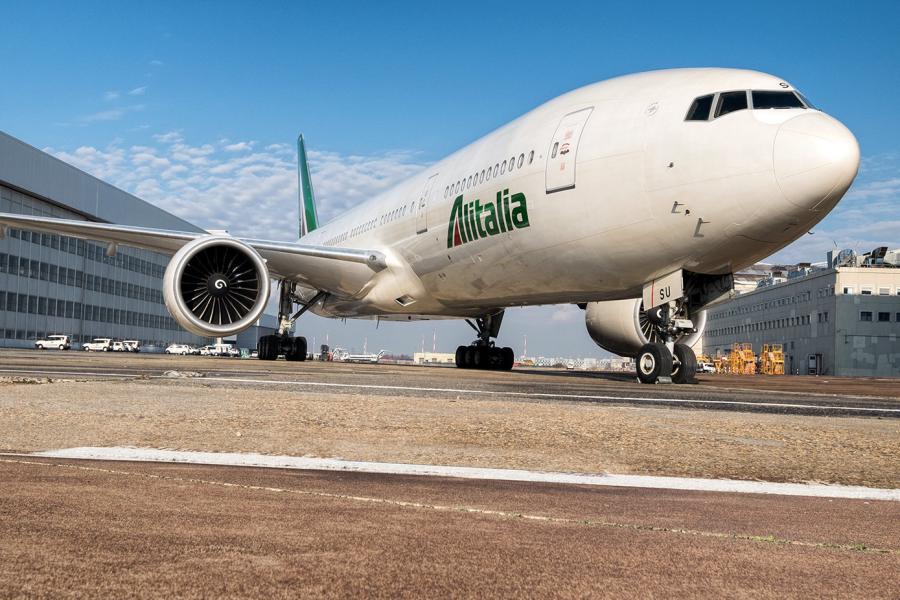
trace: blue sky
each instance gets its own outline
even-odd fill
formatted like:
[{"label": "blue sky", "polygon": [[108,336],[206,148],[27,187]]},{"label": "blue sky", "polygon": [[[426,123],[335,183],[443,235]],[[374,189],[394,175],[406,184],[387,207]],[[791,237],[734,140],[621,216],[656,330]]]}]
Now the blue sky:
[{"label": "blue sky", "polygon": [[[552,97],[580,85],[629,72],[681,66],[725,66],[751,68],[777,74],[795,84],[819,106],[844,122],[859,138],[864,160],[860,178],[839,208],[809,236],[774,258],[788,260],[815,260],[834,243],[867,249],[876,243],[897,245],[900,240],[900,60],[900,8],[893,2],[759,2],[724,5],[672,3],[473,3],[125,2],[36,2],[0,2],[4,18],[0,25],[0,128],[202,226],[229,229],[235,234],[291,233],[278,213],[295,209],[294,138],[302,130],[310,146],[320,211],[327,218]],[[519,347],[522,333],[529,334],[529,348],[543,348],[545,354],[600,354],[585,333],[579,311],[564,307],[515,311],[505,326],[506,342]],[[358,346],[366,335],[370,346],[406,351],[432,335],[433,325],[338,324],[311,318],[302,327],[311,335],[345,336],[339,343]],[[438,324],[439,347],[448,351],[471,337],[464,323]]]}]

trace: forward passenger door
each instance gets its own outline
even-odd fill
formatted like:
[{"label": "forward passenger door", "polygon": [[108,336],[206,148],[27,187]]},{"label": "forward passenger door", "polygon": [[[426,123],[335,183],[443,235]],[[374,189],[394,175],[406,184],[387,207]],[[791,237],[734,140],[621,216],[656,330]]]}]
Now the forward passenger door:
[{"label": "forward passenger door", "polygon": [[587,120],[592,112],[593,106],[566,115],[561,121],[552,139],[546,166],[546,192],[549,193],[575,188],[575,179],[576,155],[581,135]]}]

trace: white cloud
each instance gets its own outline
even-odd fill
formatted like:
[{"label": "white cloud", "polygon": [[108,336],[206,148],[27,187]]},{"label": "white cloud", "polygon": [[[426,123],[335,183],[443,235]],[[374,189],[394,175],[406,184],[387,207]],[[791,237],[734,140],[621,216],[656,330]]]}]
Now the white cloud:
[{"label": "white cloud", "polygon": [[236,143],[230,144],[224,146],[223,149],[228,152],[238,152],[252,149],[254,142],[240,142]]},{"label": "white cloud", "polygon": [[[189,221],[206,229],[226,229],[236,235],[256,238],[289,240],[296,239],[298,206],[296,154],[289,145],[276,143],[263,146],[264,150],[253,151],[254,142],[240,142],[233,144],[189,144],[181,131],[170,131],[152,136],[153,143],[123,147],[119,141],[101,149],[85,146],[72,151],[48,149],[54,155]],[[367,156],[348,156],[326,151],[309,151],[309,157],[320,217],[323,222],[388,188],[399,180],[424,168],[413,153],[397,152]]]},{"label": "white cloud", "polygon": [[103,99],[107,101],[113,101],[119,98],[121,94],[117,91],[108,91],[103,94]]},{"label": "white cloud", "polygon": [[147,89],[147,86],[140,86],[129,91],[127,95],[133,96],[137,96],[144,95]]},{"label": "white cloud", "polygon": [[149,61],[149,65],[155,67],[160,67],[164,65],[164,61],[154,59],[154,60]]},{"label": "white cloud", "polygon": [[127,114],[140,111],[144,109],[146,105],[140,104],[136,104],[97,112],[81,117],[78,121],[84,125],[98,122],[119,120]]}]

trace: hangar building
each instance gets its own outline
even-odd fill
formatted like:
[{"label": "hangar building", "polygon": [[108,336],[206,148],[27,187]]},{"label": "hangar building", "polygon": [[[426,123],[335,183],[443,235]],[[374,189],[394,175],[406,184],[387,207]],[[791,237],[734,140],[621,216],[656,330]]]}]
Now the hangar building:
[{"label": "hangar building", "polygon": [[[143,345],[164,346],[170,343],[206,344],[209,340],[184,331],[168,314],[161,293],[162,278],[169,259],[167,255],[126,247],[107,257],[107,245],[67,237],[10,229],[5,239],[0,239],[0,347],[33,347],[35,339],[50,334],[69,334],[75,348],[95,337],[140,340]],[[197,232],[204,230],[0,131],[0,211]]]},{"label": "hangar building", "polygon": [[[725,302],[709,308],[707,326],[703,336],[703,350],[711,357],[726,357],[735,343],[750,343],[758,356],[764,344],[783,344],[784,373],[848,376],[900,376],[900,266],[875,258],[878,252],[860,258],[845,251],[839,259],[830,254],[823,267],[800,266],[786,273],[786,277],[773,276],[759,282],[758,287]],[[890,255],[897,257],[900,253],[893,251]]]}]

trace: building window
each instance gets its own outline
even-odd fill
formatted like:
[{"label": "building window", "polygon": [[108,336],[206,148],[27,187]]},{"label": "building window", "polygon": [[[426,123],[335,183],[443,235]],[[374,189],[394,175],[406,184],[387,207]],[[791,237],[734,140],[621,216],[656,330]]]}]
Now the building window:
[{"label": "building window", "polygon": [[873,319],[873,315],[872,311],[861,311],[860,314],[860,321],[865,322],[871,322]]},{"label": "building window", "polygon": [[874,289],[870,286],[865,286],[861,288],[861,295],[872,295]]},{"label": "building window", "polygon": [[878,322],[890,322],[890,313],[888,312],[878,312]]},{"label": "building window", "polygon": [[879,295],[884,296],[889,296],[890,294],[890,288],[879,288]]},{"label": "building window", "polygon": [[854,288],[850,286],[847,286],[843,287],[843,294],[848,295],[852,295],[854,292]]}]

